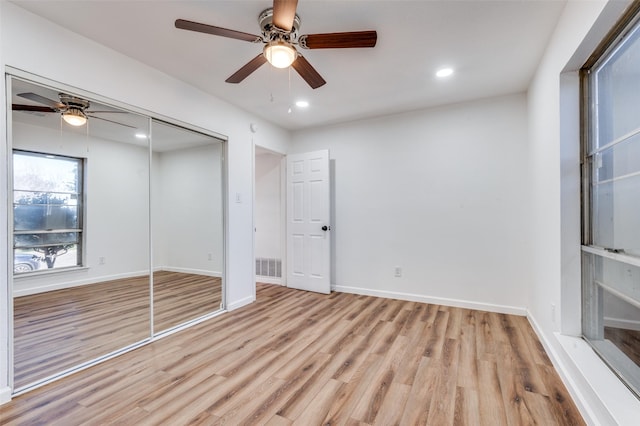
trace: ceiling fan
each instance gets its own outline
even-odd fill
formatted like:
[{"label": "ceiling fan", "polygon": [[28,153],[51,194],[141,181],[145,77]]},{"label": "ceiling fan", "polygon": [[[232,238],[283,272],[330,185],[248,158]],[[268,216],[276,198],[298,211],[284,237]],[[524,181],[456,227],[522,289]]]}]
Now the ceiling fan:
[{"label": "ceiling fan", "polygon": [[132,128],[137,127],[97,116],[94,114],[111,113],[126,113],[123,111],[105,111],[89,110],[90,106],[90,102],[84,99],[63,93],[59,93],[59,102],[34,93],[28,92],[16,94],[18,96],[36,102],[43,105],[12,104],[12,110],[17,111],[26,111],[48,113],[60,113],[65,122],[73,126],[81,126],[85,124],[89,117],[106,121]]},{"label": "ceiling fan", "polygon": [[296,12],[297,0],[273,0],[273,7],[265,10],[260,14],[258,19],[261,30],[261,36],[181,19],[175,21],[175,28],[210,34],[251,42],[264,44],[263,52],[254,58],[227,79],[226,83],[238,83],[242,81],[267,61],[277,68],[285,68],[292,66],[305,81],[314,89],[320,87],[326,83],[322,77],[297,50],[295,46],[307,49],[352,48],[375,47],[377,39],[377,31],[362,31],[299,35],[300,19]]}]

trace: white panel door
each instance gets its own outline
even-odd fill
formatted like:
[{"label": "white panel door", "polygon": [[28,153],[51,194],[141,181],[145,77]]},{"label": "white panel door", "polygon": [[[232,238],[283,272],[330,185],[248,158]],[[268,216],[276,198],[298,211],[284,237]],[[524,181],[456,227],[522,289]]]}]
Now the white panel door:
[{"label": "white panel door", "polygon": [[328,149],[309,153],[287,155],[287,287],[330,294],[330,192],[329,155]]}]

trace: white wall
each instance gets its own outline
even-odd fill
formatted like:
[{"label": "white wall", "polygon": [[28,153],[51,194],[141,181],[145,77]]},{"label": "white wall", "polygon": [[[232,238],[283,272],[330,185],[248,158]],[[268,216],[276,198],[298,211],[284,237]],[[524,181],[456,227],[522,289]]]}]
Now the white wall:
[{"label": "white wall", "polygon": [[[332,233],[333,240],[332,283],[338,290],[430,301],[524,314],[530,269],[528,244],[530,220],[528,213],[526,97],[521,94],[484,100],[294,133],[290,152],[294,153],[329,148],[332,167]],[[402,267],[402,278],[393,277],[395,266]]]},{"label": "white wall", "polygon": [[[227,153],[228,187],[227,197],[228,209],[227,269],[226,274],[228,308],[233,309],[255,300],[253,253],[253,218],[252,199],[253,177],[253,144],[256,143],[279,152],[285,152],[291,136],[286,131],[160,72],[27,12],[8,2],[0,1],[0,64],[22,70],[89,92],[127,104],[136,109],[183,122],[228,137]],[[2,279],[0,333],[2,351],[0,356],[1,366],[6,366],[9,331],[6,310],[7,279]],[[6,186],[6,157],[2,157],[0,176],[4,184],[0,185],[0,216],[6,224],[7,199]],[[8,369],[0,366],[0,403],[8,396]],[[0,271],[7,277],[6,240],[1,246]],[[5,155],[6,132],[2,131],[0,138],[1,155]],[[259,131],[253,134],[249,127],[252,122],[258,125]],[[2,129],[6,124],[6,114],[1,114]],[[235,193],[241,194],[241,203],[235,203]],[[0,93],[4,94],[4,84]],[[1,108],[5,109],[4,101]]]},{"label": "white wall", "polygon": [[255,258],[267,258],[282,259],[281,236],[282,205],[281,190],[281,161],[283,156],[269,153],[256,154],[255,171],[255,225],[256,229],[255,244]]},{"label": "white wall", "polygon": [[[222,146],[217,142],[211,145],[176,150],[154,154],[153,166],[156,179],[157,191],[152,192],[159,197],[154,214],[154,257],[154,269],[168,270],[221,276],[223,269],[223,232],[221,169]],[[159,226],[155,227],[156,218]]]},{"label": "white wall", "polygon": [[580,140],[578,70],[616,21],[627,2],[613,1],[608,3],[603,1],[579,2],[570,1],[566,7],[528,91],[529,149],[527,155],[531,177],[528,191],[531,195],[529,207],[533,213],[529,237],[532,243],[532,284],[529,288],[529,317],[536,330],[587,421],[594,424],[636,424],[640,404],[579,337],[581,332],[580,291],[580,187],[579,146]]}]

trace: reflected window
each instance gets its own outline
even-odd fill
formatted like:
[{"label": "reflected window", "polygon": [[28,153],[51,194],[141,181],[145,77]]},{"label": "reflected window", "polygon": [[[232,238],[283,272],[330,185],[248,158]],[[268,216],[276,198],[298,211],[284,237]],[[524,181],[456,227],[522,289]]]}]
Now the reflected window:
[{"label": "reflected window", "polygon": [[83,159],[43,153],[13,150],[13,172],[14,274],[19,274],[78,266],[82,266],[83,198]]}]

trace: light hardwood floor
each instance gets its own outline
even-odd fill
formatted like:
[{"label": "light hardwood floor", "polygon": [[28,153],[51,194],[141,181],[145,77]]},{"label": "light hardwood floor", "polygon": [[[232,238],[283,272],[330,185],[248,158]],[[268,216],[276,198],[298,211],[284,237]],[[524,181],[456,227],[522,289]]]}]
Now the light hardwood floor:
[{"label": "light hardwood floor", "polygon": [[[150,334],[150,305],[149,276],[133,277],[15,298],[14,304],[14,379],[18,388],[148,338]],[[218,310],[222,299],[220,278],[191,274],[161,271],[154,273],[154,329],[158,332]]]},{"label": "light hardwood floor", "polygon": [[8,425],[23,424],[112,424],[143,425],[222,424],[317,425],[418,424],[441,425],[580,425],[584,423],[526,319],[521,317],[341,293],[326,295],[297,291],[278,286],[258,285],[257,303],[219,316],[14,399],[0,409],[0,423]]}]

